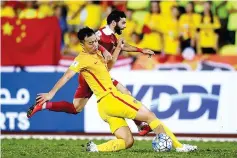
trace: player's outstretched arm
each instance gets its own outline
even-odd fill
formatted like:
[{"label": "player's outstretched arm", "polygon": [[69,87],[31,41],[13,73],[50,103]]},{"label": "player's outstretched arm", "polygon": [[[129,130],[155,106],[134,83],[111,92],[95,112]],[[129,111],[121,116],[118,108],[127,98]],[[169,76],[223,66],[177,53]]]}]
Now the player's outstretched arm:
[{"label": "player's outstretched arm", "polygon": [[113,66],[117,60],[119,55],[121,51],[124,46],[124,40],[123,39],[119,39],[117,45],[117,46],[114,51],[112,56],[112,60],[108,62],[108,64],[107,65],[109,70],[111,70]]},{"label": "player's outstretched arm", "polygon": [[122,48],[123,51],[132,52],[139,52],[150,55],[154,55],[154,52],[152,50],[146,49],[137,48],[137,47],[130,45],[127,43],[125,43],[123,49]]},{"label": "player's outstretched arm", "polygon": [[41,93],[37,95],[39,95],[36,100],[37,100],[37,102],[42,104],[46,102],[47,101],[51,100],[60,88],[68,82],[76,73],[75,71],[68,69],[64,74],[58,81],[51,90],[47,93]]}]

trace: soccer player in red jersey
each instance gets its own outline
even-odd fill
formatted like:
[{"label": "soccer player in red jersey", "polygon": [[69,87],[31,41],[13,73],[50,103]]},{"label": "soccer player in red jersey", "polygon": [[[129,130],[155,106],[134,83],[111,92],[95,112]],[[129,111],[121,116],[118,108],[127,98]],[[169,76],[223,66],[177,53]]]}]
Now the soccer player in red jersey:
[{"label": "soccer player in red jersey", "polygon": [[[27,116],[32,117],[35,113],[44,109],[47,109],[51,111],[65,112],[67,113],[76,114],[80,112],[84,107],[93,93],[88,85],[82,75],[79,75],[78,78],[79,85],[75,93],[73,103],[65,102],[67,101],[53,102],[49,102],[42,104],[44,105],[38,104],[36,104],[29,108]],[[120,35],[122,32],[122,30],[126,28],[126,15],[121,11],[114,10],[108,15],[107,19],[107,23],[108,25],[100,29],[96,32],[97,37],[99,38],[99,42],[101,46],[100,49],[103,53],[105,59],[110,60],[112,56],[111,55],[110,53],[112,53],[116,47],[118,42],[116,37],[115,35],[116,33]],[[126,43],[124,43],[124,47],[123,47],[122,51],[135,52],[140,52],[145,54],[152,55],[154,54],[154,52],[148,49],[143,49],[132,46]],[[145,135],[151,131],[151,129],[148,124],[146,124],[142,122],[134,120],[135,124],[138,126],[139,130],[139,135],[145,136],[143,135]],[[120,83],[116,80],[113,80],[113,83],[118,90],[123,93],[131,95],[131,93]],[[117,57],[114,57],[113,62],[116,62]],[[104,46],[106,50],[103,49]]]}]

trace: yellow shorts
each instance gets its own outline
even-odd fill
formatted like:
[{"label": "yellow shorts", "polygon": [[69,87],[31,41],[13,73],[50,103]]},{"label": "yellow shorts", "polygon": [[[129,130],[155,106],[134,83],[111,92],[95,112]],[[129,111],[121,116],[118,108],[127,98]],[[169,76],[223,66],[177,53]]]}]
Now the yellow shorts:
[{"label": "yellow shorts", "polygon": [[113,133],[118,129],[121,127],[126,126],[128,126],[124,118],[133,119],[136,117],[138,111],[142,105],[141,102],[137,101],[134,97],[131,96],[126,94],[122,94],[122,93],[118,91],[113,91],[115,92],[112,92],[103,98],[102,98],[98,104],[98,110],[101,118],[110,125],[111,132]]}]

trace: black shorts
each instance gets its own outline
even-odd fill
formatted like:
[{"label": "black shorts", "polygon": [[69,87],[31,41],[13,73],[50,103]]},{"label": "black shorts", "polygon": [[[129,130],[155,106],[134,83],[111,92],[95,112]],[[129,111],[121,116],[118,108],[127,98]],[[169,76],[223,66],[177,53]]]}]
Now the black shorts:
[{"label": "black shorts", "polygon": [[190,47],[194,49],[194,50],[196,54],[196,48],[191,46],[191,39],[186,39],[188,40],[181,40],[181,51],[183,52],[185,48],[186,48]]}]

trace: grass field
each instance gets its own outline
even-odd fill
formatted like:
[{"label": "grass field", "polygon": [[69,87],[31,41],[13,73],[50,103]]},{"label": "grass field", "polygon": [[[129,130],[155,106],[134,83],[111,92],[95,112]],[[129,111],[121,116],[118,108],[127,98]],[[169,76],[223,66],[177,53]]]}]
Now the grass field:
[{"label": "grass field", "polygon": [[[188,158],[192,157],[196,158],[198,157],[217,158],[221,157],[222,158],[226,157],[227,158],[237,158],[237,142],[183,142],[185,143],[194,144],[198,146],[199,150],[195,152],[189,153],[177,153],[173,150],[174,151],[164,153],[160,153],[154,152],[151,146],[151,141],[136,141],[133,147],[129,149],[118,152],[98,153],[90,153],[86,152],[84,148],[80,145],[88,143],[88,140],[40,140],[30,139],[26,140],[6,139],[2,139],[1,142],[1,158],[19,158],[23,157],[30,158],[60,158],[58,157],[67,158],[83,158],[87,157],[102,158],[106,158],[110,157],[114,158],[116,157],[125,158],[129,157],[130,158],[138,158],[143,157],[141,158],[160,157],[172,157]],[[104,141],[93,141],[96,143],[106,142]]]}]

